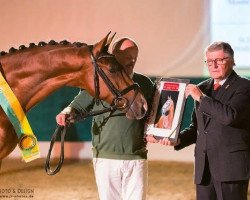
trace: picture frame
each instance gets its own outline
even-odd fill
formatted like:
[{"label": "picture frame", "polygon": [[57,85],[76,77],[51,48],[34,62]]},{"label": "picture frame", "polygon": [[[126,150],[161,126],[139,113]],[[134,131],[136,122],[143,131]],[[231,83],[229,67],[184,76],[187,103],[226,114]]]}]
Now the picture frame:
[{"label": "picture frame", "polygon": [[150,113],[145,126],[145,134],[152,135],[158,139],[163,137],[167,138],[175,143],[177,141],[183,115],[185,105],[186,101],[185,93],[185,89],[187,85],[191,80],[187,79],[163,78],[156,78],[156,87],[154,95]]}]

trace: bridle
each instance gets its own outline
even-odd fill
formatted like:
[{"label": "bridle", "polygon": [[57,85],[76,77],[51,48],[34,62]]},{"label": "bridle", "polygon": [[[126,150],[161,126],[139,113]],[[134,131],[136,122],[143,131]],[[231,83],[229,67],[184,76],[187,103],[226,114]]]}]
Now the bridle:
[{"label": "bridle", "polygon": [[[88,48],[90,55],[93,67],[94,67],[94,80],[95,96],[95,100],[99,101],[100,90],[99,83],[99,78],[101,78],[112,93],[114,97],[110,106],[107,110],[105,108],[105,112],[108,112],[119,109],[119,110],[123,110],[129,106],[130,107],[133,102],[129,105],[129,104],[128,100],[123,96],[132,90],[136,92],[134,96],[134,99],[138,93],[140,89],[139,85],[136,83],[134,83],[121,91],[118,90],[113,84],[102,69],[101,69],[97,63],[99,59],[106,58],[115,58],[113,54],[100,55],[99,57],[95,58],[93,54],[93,52],[91,46],[88,46]],[[104,110],[98,113],[98,114],[102,114]]]},{"label": "bridle", "polygon": [[[130,107],[132,104],[135,98],[140,90],[140,86],[136,83],[134,83],[121,91],[118,90],[110,80],[103,70],[101,69],[97,62],[103,58],[115,58],[115,56],[111,54],[103,54],[99,56],[96,59],[92,51],[93,47],[94,46],[87,46],[90,56],[93,68],[94,68],[94,85],[95,93],[93,101],[98,105],[100,101],[100,86],[99,82],[100,78],[101,78],[113,95],[114,97],[111,104],[110,104],[108,108],[103,105],[104,109],[100,110],[91,111],[83,113],[79,113],[73,117],[75,122],[77,121],[84,120],[85,118],[94,116],[109,112],[111,116],[116,110],[123,110]],[[136,91],[135,92],[134,97],[130,105],[128,100],[123,96],[132,90]]]},{"label": "bridle", "polygon": [[[111,54],[100,55],[96,59],[93,53],[93,46],[86,45],[90,54],[91,61],[94,69],[94,82],[95,94],[94,99],[95,103],[99,104],[100,98],[99,99],[100,93],[100,85],[99,81],[101,77],[103,81],[112,93],[114,97],[111,104],[108,108],[105,107],[101,110],[94,111],[90,111],[85,113],[80,113],[74,116],[74,122],[79,121],[91,116],[99,115],[105,113],[110,112],[108,118],[110,118],[113,113],[117,110],[123,110],[130,107],[137,95],[140,90],[140,86],[136,83],[134,83],[121,91],[118,90],[110,80],[105,73],[98,64],[98,61],[103,58],[116,58]],[[52,137],[49,150],[47,156],[45,166],[45,170],[48,175],[54,175],[59,172],[62,166],[64,159],[64,139],[66,132],[67,126],[57,126],[57,127]],[[62,136],[61,137],[61,151],[59,160],[58,164],[54,170],[51,170],[50,163],[50,158],[53,147],[58,135]],[[132,90],[136,91],[132,102],[129,105],[129,101],[123,96],[126,94]]]}]

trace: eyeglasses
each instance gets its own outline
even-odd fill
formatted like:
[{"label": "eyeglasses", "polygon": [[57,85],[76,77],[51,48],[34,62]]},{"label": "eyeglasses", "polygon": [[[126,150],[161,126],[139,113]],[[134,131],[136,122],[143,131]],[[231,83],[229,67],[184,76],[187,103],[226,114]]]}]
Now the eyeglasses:
[{"label": "eyeglasses", "polygon": [[218,58],[214,60],[205,60],[205,62],[208,66],[212,66],[213,64],[214,63],[218,65],[221,65],[226,63],[226,59],[230,57],[226,57],[224,58]]}]

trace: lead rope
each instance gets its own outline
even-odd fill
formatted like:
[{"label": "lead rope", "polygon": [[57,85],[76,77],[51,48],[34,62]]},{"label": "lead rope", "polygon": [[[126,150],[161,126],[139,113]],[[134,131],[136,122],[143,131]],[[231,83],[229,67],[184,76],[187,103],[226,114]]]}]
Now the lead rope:
[{"label": "lead rope", "polygon": [[[64,140],[66,133],[67,125],[65,126],[60,126],[58,125],[52,137],[49,149],[46,160],[45,166],[45,170],[48,175],[54,175],[59,172],[61,168],[64,161]],[[51,168],[50,164],[50,160],[51,154],[53,147],[58,135],[62,136],[61,137],[61,148],[60,157],[57,165],[55,169],[53,171]]]}]

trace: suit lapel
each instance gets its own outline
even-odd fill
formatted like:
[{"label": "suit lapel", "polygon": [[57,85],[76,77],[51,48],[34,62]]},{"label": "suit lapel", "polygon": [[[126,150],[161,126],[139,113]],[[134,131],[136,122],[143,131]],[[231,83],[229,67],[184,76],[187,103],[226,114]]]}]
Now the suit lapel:
[{"label": "suit lapel", "polygon": [[[211,96],[211,91],[213,84],[214,80],[213,82],[213,79],[210,79],[204,86],[204,88],[201,88],[202,91],[205,95],[210,96]],[[205,128],[207,124],[208,123],[210,118],[207,116],[203,114],[202,115],[204,116],[202,116],[204,127]]]},{"label": "suit lapel", "polygon": [[[238,76],[233,70],[232,72],[226,81],[219,90],[217,94],[215,95],[214,99],[215,99],[222,102],[223,98],[226,98],[227,91],[233,86],[233,82],[234,83]],[[209,123],[211,118],[204,115],[204,128],[206,128]],[[211,79],[207,87],[208,89],[209,87],[208,92],[206,95],[211,96],[209,91],[211,91],[212,87],[214,81],[212,80]]]},{"label": "suit lapel", "polygon": [[221,101],[223,98],[224,97],[226,96],[228,90],[230,89],[237,78],[238,76],[233,70],[232,72],[226,81],[219,90],[217,94],[214,98],[219,101]]},{"label": "suit lapel", "polygon": [[203,91],[205,95],[210,96],[211,96],[211,91],[213,84],[214,80],[213,82],[213,78],[212,80],[211,78],[205,87],[204,91]]}]

